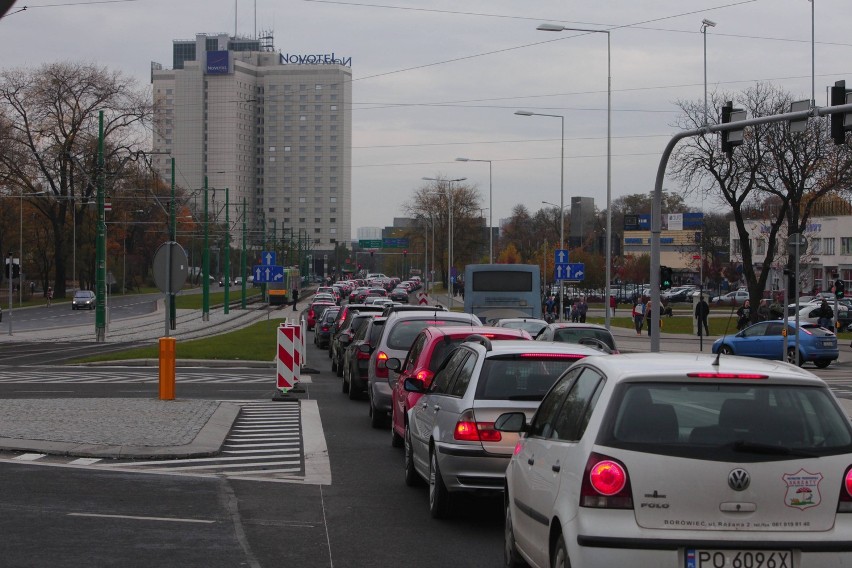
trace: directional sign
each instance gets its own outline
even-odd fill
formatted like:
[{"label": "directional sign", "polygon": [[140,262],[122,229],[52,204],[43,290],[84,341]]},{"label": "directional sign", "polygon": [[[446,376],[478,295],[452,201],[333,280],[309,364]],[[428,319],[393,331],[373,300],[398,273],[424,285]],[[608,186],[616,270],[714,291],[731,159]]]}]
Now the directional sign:
[{"label": "directional sign", "polygon": [[407,248],[409,245],[409,238],[383,238],[382,241],[382,248]]},{"label": "directional sign", "polygon": [[557,280],[584,280],[584,263],[568,263],[564,264],[555,264],[554,279]]},{"label": "directional sign", "polygon": [[255,283],[276,283],[283,282],[284,278],[283,266],[271,265],[255,265],[252,271]]},{"label": "directional sign", "polygon": [[261,257],[262,265],[267,266],[272,266],[277,264],[276,259],[276,252],[272,251],[263,251]]},{"label": "directional sign", "polygon": [[557,249],[553,252],[555,252],[555,264],[567,264],[569,261],[569,253],[567,249]]},{"label": "directional sign", "polygon": [[360,239],[359,242],[359,247],[362,249],[377,249],[382,248],[382,239]]}]

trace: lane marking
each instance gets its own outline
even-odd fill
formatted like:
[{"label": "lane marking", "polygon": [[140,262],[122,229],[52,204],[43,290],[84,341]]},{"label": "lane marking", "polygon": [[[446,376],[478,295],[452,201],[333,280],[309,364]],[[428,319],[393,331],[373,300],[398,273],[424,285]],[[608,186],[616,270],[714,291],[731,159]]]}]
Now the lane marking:
[{"label": "lane marking", "polygon": [[106,514],[84,513],[68,513],[68,516],[103,518],[108,518],[132,520],[152,521],[173,522],[212,524],[219,522],[214,520],[179,518],[154,517],[140,516],[116,515]]},{"label": "lane marking", "polygon": [[101,461],[101,458],[79,458],[69,462],[69,465],[90,465]]},{"label": "lane marking", "polygon": [[47,454],[37,453],[26,453],[19,456],[12,458],[12,459],[20,461],[34,461],[46,457]]}]

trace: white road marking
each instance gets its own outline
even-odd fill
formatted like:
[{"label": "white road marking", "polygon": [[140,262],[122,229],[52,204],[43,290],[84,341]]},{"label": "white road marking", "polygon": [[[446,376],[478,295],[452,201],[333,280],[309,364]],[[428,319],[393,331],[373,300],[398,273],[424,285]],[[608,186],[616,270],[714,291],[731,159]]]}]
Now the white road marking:
[{"label": "white road marking", "polygon": [[22,461],[34,461],[42,458],[46,456],[46,454],[36,453],[25,453],[12,459]]},{"label": "white road marking", "polygon": [[218,521],[212,520],[177,518],[153,517],[141,516],[115,515],[106,514],[84,513],[68,513],[68,516],[104,518],[108,518],[134,520],[151,521],[174,522],[192,523],[213,524]]},{"label": "white road marking", "polygon": [[101,458],[79,458],[69,462],[69,465],[90,465],[101,461]]}]

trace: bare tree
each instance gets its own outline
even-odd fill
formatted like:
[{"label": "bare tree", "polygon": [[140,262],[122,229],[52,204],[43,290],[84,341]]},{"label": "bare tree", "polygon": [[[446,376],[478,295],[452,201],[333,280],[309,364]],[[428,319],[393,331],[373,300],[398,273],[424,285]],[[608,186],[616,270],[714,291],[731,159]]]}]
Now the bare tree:
[{"label": "bare tree", "polygon": [[[779,239],[790,233],[803,231],[812,210],[811,204],[827,194],[841,190],[840,180],[849,181],[849,149],[832,147],[822,119],[811,119],[804,134],[791,134],[787,123],[776,123],[746,128],[744,145],[734,149],[730,158],[722,152],[719,137],[715,134],[688,138],[675,150],[669,174],[682,183],[687,193],[705,194],[712,203],[723,203],[731,208],[739,242],[743,274],[753,304],[757,304],[765,288],[772,264],[779,252]],[[727,100],[734,100],[754,118],[785,112],[789,109],[790,95],[771,85],[758,84],[735,97],[729,94],[717,93],[713,95],[714,106],[718,108]],[[682,114],[676,125],[684,129],[696,129],[704,123],[704,101],[678,101]],[[761,263],[756,267],[747,221],[755,216],[763,221],[766,240],[766,253]]]},{"label": "bare tree", "polygon": [[[104,110],[105,170],[107,187],[114,186],[127,157],[136,155],[148,137],[141,128],[151,117],[151,104],[146,93],[137,89],[133,80],[115,72],[90,64],[60,62],[44,65],[36,69],[11,69],[0,74],[0,148],[0,178],[15,194],[30,195],[30,200],[40,211],[52,229],[53,285],[57,298],[65,295],[68,254],[69,226],[73,219],[84,220],[87,204],[95,200],[97,178],[98,112]],[[71,214],[75,206],[79,215]]]}]

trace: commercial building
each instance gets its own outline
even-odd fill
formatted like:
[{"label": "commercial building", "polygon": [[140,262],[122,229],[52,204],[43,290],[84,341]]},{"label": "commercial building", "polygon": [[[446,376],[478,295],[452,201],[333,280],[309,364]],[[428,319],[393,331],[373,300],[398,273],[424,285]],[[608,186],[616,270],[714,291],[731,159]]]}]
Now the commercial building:
[{"label": "commercial building", "polygon": [[298,240],[300,248],[317,252],[334,250],[337,243],[348,243],[351,238],[351,60],[331,55],[293,55],[275,51],[270,34],[258,39],[240,38],[222,34],[197,34],[195,40],[174,40],[172,69],[152,62],[151,78],[154,98],[154,153],[154,165],[164,179],[171,180],[170,158],[174,157],[176,184],[195,192],[199,204],[203,198],[199,190],[207,183],[211,215],[217,222],[224,222],[225,187],[229,189],[231,225],[238,227],[245,215],[253,243]]}]

